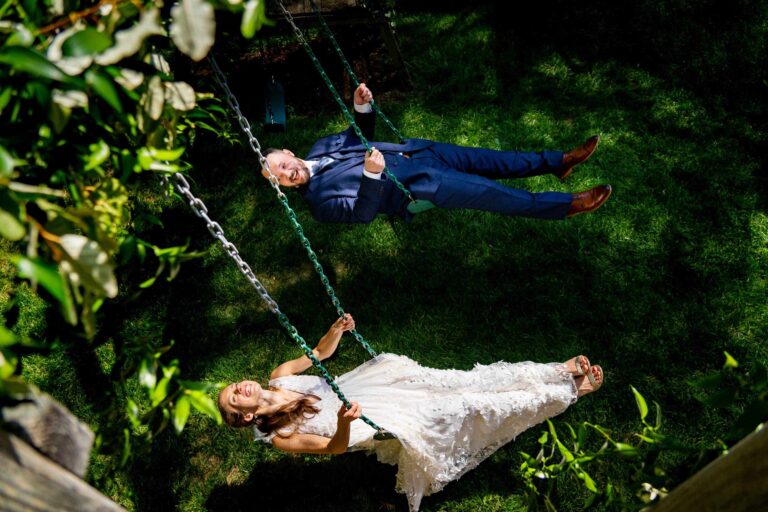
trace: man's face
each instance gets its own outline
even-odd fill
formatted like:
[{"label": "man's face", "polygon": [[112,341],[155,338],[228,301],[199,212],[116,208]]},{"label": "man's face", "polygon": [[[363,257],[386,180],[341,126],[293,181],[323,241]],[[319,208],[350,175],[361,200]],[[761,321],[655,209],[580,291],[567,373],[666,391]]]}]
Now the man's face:
[{"label": "man's face", "polygon": [[[306,184],[310,178],[309,170],[303,160],[299,159],[290,150],[284,149],[282,151],[270,153],[266,158],[271,173],[276,176],[280,185],[286,187],[295,187]],[[268,177],[266,170],[262,168],[262,174],[266,177]]]}]

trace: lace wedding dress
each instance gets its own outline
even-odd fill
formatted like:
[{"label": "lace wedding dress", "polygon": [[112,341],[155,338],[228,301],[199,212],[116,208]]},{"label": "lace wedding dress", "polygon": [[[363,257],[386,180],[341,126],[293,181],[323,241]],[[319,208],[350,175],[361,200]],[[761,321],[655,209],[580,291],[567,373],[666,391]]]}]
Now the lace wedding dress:
[{"label": "lace wedding dress", "polygon": [[[374,441],[375,430],[359,420],[351,424],[349,450],[363,450],[376,454],[379,461],[398,465],[397,491],[406,494],[411,511],[418,511],[422,497],[439,491],[448,483],[457,479],[525,430],[563,411],[578,398],[574,380],[562,364],[514,363],[499,362],[488,365],[477,365],[470,371],[433,369],[425,367],[402,355],[381,354],[338,378],[337,382],[349,400],[359,402],[365,415],[396,436],[396,440]],[[297,432],[332,437],[335,432],[340,401],[322,378],[314,376],[294,375],[271,380],[270,386],[314,395],[321,399],[314,405],[322,410],[300,426]],[[257,438],[270,441],[271,437],[264,437],[256,428]]]}]

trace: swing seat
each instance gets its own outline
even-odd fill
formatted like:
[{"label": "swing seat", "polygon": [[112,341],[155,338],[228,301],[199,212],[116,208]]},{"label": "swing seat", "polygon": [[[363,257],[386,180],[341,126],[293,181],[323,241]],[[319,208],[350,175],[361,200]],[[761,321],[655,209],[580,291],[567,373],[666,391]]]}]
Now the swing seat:
[{"label": "swing seat", "polygon": [[416,214],[421,213],[436,207],[435,204],[428,200],[416,199],[407,205],[407,209],[409,213]]},{"label": "swing seat", "polygon": [[265,97],[265,112],[264,125],[265,129],[273,131],[286,131],[286,125],[285,92],[282,84],[273,77],[265,84],[264,99]]}]

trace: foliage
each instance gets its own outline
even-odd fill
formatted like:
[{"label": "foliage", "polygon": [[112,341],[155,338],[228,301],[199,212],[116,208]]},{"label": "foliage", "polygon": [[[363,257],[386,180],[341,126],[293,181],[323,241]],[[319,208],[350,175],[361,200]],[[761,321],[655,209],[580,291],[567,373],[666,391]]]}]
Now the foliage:
[{"label": "foliage", "polygon": [[[556,511],[557,485],[566,478],[577,478],[589,493],[584,509],[602,503],[611,504],[623,510],[639,509],[660,500],[676,485],[692,475],[716,456],[726,453],[727,449],[768,419],[768,383],[765,366],[758,364],[752,373],[737,372],[738,362],[725,351],[726,360],[722,370],[694,381],[691,385],[710,392],[699,399],[707,406],[718,408],[730,408],[738,401],[748,403],[724,439],[711,446],[704,446],[662,433],[662,414],[660,405],[654,401],[655,417],[652,423],[648,421],[649,409],[646,398],[631,386],[642,424],[642,431],[617,436],[604,427],[584,421],[575,429],[568,423],[566,436],[559,436],[553,423],[548,420],[549,431],[544,431],[538,441],[541,449],[535,458],[524,452],[520,452],[523,460],[518,473],[525,483],[532,508],[540,507],[552,512]],[[601,483],[587,472],[618,461],[624,466],[624,470],[616,473],[606,472]],[[672,468],[668,468],[670,452],[684,457]],[[595,433],[601,443],[595,449],[588,436]],[[723,386],[729,381],[736,382],[733,386]]]},{"label": "foliage", "polygon": [[[583,352],[606,369],[606,386],[553,421],[567,446],[564,419],[575,425],[587,420],[618,433],[637,431],[637,408],[628,387],[630,383],[664,408],[664,431],[712,446],[730,430],[730,416],[701,405],[686,381],[717,368],[724,348],[742,360],[766,363],[765,340],[768,333],[768,223],[760,162],[765,152],[748,142],[766,139],[766,126],[750,122],[734,104],[746,103],[763,114],[766,97],[742,85],[765,73],[759,37],[720,66],[723,39],[745,39],[766,21],[756,9],[753,20],[718,8],[709,21],[726,22],[707,39],[675,46],[680,30],[654,32],[655,22],[638,23],[617,3],[540,2],[516,5],[512,18],[507,3],[398,2],[398,35],[415,87],[401,90],[401,72],[389,63],[375,27],[332,25],[359,77],[371,85],[382,107],[405,135],[499,149],[569,149],[596,132],[603,138],[596,154],[563,185],[548,175],[509,183],[530,190],[581,191],[599,183],[612,183],[615,195],[597,214],[554,223],[465,211],[432,210],[407,225],[382,219],[364,227],[315,224],[297,193],[287,193],[339,296],[377,350],[401,353],[434,367],[467,369],[479,361],[557,361]],[[146,264],[117,267],[119,298],[105,301],[98,313],[99,335],[79,353],[72,350],[54,309],[47,314],[26,284],[11,280],[16,270],[0,258],[0,308],[15,334],[53,347],[44,357],[22,355],[22,373],[100,431],[114,421],[98,413],[124,398],[119,390],[104,397],[97,392],[120,380],[110,372],[126,369],[126,394],[146,413],[151,405],[147,391],[130,374],[143,358],[137,354],[129,364],[109,356],[150,343],[149,356],[176,340],[160,362],[178,358],[183,377],[214,382],[243,378],[263,380],[277,364],[298,354],[235,266],[184,204],[139,187],[132,217],[140,238],[155,245],[185,245],[206,255],[182,266],[171,287],[164,284],[165,273],[134,299],[133,291],[157,271],[153,250],[146,246]],[[172,435],[171,425],[149,443],[136,443],[124,467],[103,478],[115,455],[94,457],[88,479],[129,510],[240,510],[253,503],[266,503],[275,511],[407,510],[404,497],[394,491],[395,469],[359,453],[334,458],[286,455],[253,440],[248,432],[222,428],[193,412],[181,436]],[[213,133],[200,130],[182,157],[196,164],[188,173],[212,214],[306,339],[324,332],[336,316],[270,190],[254,172],[251,150],[228,147]],[[347,127],[304,55],[283,31],[269,39],[265,81],[272,73],[284,83],[290,118],[286,134],[256,133],[262,144],[305,152],[319,136]],[[525,486],[509,472],[520,465],[519,449],[536,454],[539,429],[531,429],[439,493],[424,499],[422,511],[527,511]],[[245,47],[218,33],[215,50],[245,113],[253,121],[260,107],[261,42]],[[697,78],[640,63],[618,50],[632,47],[651,61],[700,69],[710,84],[727,75],[717,94],[701,95]],[[578,510],[589,494],[577,477],[558,482],[558,510]],[[348,339],[328,368],[338,376],[366,359]],[[607,471],[621,472],[623,458],[613,466],[585,468],[597,483]],[[700,23],[686,15],[669,14],[679,28],[688,32]],[[544,38],[535,20],[563,21]],[[749,67],[729,74],[730,62],[746,62],[759,55]],[[330,46],[320,57],[328,68],[335,64]],[[36,350],[16,344],[16,356]],[[339,65],[328,74],[341,82]],[[189,75],[176,75],[199,89]],[[137,180],[155,181],[146,171]],[[217,27],[226,25],[217,10]]]},{"label": "foliage", "polygon": [[[222,107],[211,94],[196,92],[188,82],[175,80],[170,62],[179,61],[176,49],[196,62],[206,57],[216,36],[215,10],[243,13],[243,34],[250,37],[266,22],[263,2],[182,0],[167,10],[160,1],[104,0],[97,2],[8,0],[0,10],[0,235],[14,244],[5,256],[15,264],[17,275],[57,308],[70,330],[47,333],[46,340],[55,340],[75,350],[97,350],[107,339],[99,336],[97,314],[107,300],[131,298],[164,276],[170,281],[178,274],[181,263],[202,255],[188,249],[188,244],[162,248],[142,238],[142,225],[161,225],[157,209],[147,211],[138,197],[158,190],[158,176],[187,171],[191,166],[183,157],[200,129],[233,141]],[[112,392],[119,397],[103,415],[107,426],[99,432],[101,451],[114,450],[115,438],[124,439],[122,465],[127,461],[132,434],[158,435],[171,420],[177,433],[183,430],[192,407],[220,423],[219,413],[207,393],[214,385],[181,380],[178,360],[163,364],[155,339],[115,343],[117,363],[110,373]],[[47,353],[55,344],[51,341],[36,342],[15,334],[11,325],[0,325],[0,399],[13,400],[28,390],[19,376],[22,353]],[[144,408],[124,396],[130,380],[138,378],[149,395]],[[136,284],[127,269],[144,268],[153,264],[156,270]]]}]

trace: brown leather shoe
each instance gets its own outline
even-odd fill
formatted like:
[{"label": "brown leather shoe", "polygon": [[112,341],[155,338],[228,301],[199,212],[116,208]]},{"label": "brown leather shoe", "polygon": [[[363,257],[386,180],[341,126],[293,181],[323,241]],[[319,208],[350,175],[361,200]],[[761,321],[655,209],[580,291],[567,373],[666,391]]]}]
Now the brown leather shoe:
[{"label": "brown leather shoe", "polygon": [[588,190],[573,194],[572,202],[566,216],[568,218],[578,214],[591,212],[597,209],[608,199],[612,192],[612,187],[609,185],[601,185]]},{"label": "brown leather shoe", "polygon": [[599,134],[591,137],[582,145],[564,154],[562,166],[552,174],[558,177],[561,181],[566,179],[573,171],[573,168],[587,160],[594,152],[599,142]]}]

